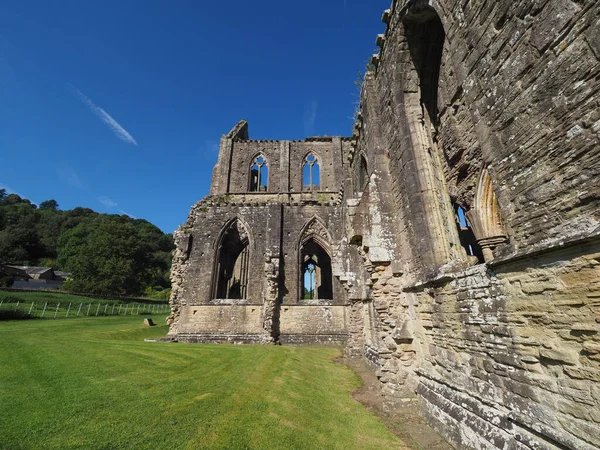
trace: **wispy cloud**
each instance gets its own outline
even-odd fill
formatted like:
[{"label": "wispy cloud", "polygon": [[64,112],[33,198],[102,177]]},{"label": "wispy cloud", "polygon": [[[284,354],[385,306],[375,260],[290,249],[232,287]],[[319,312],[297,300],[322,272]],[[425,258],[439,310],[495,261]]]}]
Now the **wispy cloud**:
[{"label": "wispy cloud", "polygon": [[202,146],[200,150],[200,154],[205,160],[212,161],[216,161],[218,157],[219,151],[219,142],[214,140],[206,140]]},{"label": "wispy cloud", "polygon": [[135,220],[136,218],[137,220],[137,217],[133,215],[128,213],[125,211],[120,209],[119,212],[124,215],[126,215]]},{"label": "wispy cloud", "polygon": [[313,136],[315,129],[315,123],[316,121],[318,104],[316,100],[312,100],[311,102],[305,105],[304,114],[304,128],[305,136]]},{"label": "wispy cloud", "polygon": [[105,196],[100,196],[99,198],[98,196],[98,201],[105,206],[109,208],[112,208],[117,206],[117,203]]},{"label": "wispy cloud", "polygon": [[62,163],[56,170],[58,176],[61,181],[71,187],[80,189],[84,189],[84,183],[78,174],[71,166],[66,163]]},{"label": "wispy cloud", "polygon": [[117,137],[127,143],[137,146],[138,144],[131,134],[126,130],[112,117],[102,108],[98,106],[91,100],[75,87],[71,85],[69,85],[74,94],[86,105],[103,121],[107,124]]}]

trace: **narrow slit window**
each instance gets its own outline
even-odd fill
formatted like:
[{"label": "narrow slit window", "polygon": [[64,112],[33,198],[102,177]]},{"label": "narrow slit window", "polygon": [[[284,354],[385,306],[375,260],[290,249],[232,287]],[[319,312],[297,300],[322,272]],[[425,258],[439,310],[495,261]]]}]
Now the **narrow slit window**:
[{"label": "narrow slit window", "polygon": [[364,190],[369,180],[368,169],[366,160],[363,154],[360,156],[359,179],[359,189],[360,191]]},{"label": "narrow slit window", "polygon": [[476,256],[480,262],[483,262],[483,255],[481,247],[477,242],[472,228],[467,219],[465,211],[461,206],[454,204],[455,214],[460,241],[468,256]]},{"label": "narrow slit window", "polygon": [[252,162],[250,169],[250,192],[266,192],[268,189],[268,165],[266,160],[263,155],[258,155]]},{"label": "narrow slit window", "polygon": [[318,159],[314,154],[310,153],[305,157],[303,165],[303,190],[307,191],[316,190],[320,190],[320,168],[319,164]]}]

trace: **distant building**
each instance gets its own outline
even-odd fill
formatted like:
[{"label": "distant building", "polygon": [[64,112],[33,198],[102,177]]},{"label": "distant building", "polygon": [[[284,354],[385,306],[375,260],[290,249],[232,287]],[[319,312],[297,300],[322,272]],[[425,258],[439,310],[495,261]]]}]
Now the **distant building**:
[{"label": "distant building", "polygon": [[25,270],[18,268],[10,266],[0,265],[0,278],[9,278],[15,281],[22,281],[26,282],[31,279]]},{"label": "distant building", "polygon": [[6,276],[13,279],[12,287],[18,288],[35,289],[54,289],[60,287],[72,274],[60,271],[55,271],[50,267],[28,266],[4,265],[0,265],[0,276]]}]

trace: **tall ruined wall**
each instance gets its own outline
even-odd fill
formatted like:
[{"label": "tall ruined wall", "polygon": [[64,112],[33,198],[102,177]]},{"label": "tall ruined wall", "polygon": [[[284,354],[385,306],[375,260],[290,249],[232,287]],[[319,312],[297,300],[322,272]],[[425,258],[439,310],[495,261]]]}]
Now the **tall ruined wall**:
[{"label": "tall ruined wall", "polygon": [[[421,80],[414,76],[415,65],[427,64],[418,58],[435,56],[420,48],[411,35],[432,30],[419,21],[419,8],[428,2],[439,18],[445,34],[439,71],[437,144],[449,193],[461,200],[467,208],[472,207],[470,190],[475,183],[482,165],[490,167],[505,225],[509,230],[511,251],[540,243],[542,245],[598,230],[600,156],[597,150],[600,129],[598,101],[599,82],[597,78],[600,55],[597,36],[600,29],[597,2],[574,2],[570,0],[535,1],[465,2],[451,1],[412,2],[408,9],[403,2],[396,2],[381,53],[379,78],[385,99],[390,100],[401,91],[406,100]],[[401,71],[405,71],[404,83],[398,83]]]},{"label": "tall ruined wall", "polygon": [[[338,278],[343,256],[339,244],[344,238],[341,190],[344,175],[342,154],[349,146],[348,140],[340,138],[310,138],[305,141],[274,141],[248,140],[248,123],[242,121],[222,138],[219,160],[213,172],[211,194],[194,205],[186,223],[175,233],[177,246],[173,261],[170,330],[171,337],[181,341],[197,342],[312,343],[343,343],[346,339],[346,295]],[[328,273],[331,280],[331,291],[325,299],[303,300],[301,250],[304,239],[313,237],[319,241],[332,263]],[[250,192],[250,172],[253,161],[260,154],[268,167],[268,182],[265,190]],[[302,166],[308,153],[317,157],[320,174],[318,188],[303,189]],[[236,269],[240,292],[232,295],[230,291]]]},{"label": "tall ruined wall", "polygon": [[[376,38],[381,51],[373,57],[374,70],[366,75],[352,138],[310,138],[304,141],[251,141],[245,120],[223,137],[209,197],[194,206],[187,223],[176,233],[170,334],[182,340],[205,342],[345,343],[347,355],[364,357],[376,371],[388,410],[417,404],[430,423],[460,449],[600,448],[600,104],[600,10],[598,1],[395,0],[382,18],[387,30]],[[250,237],[250,285],[246,300],[230,302],[215,298],[213,285],[218,238],[231,220],[239,220]],[[301,300],[299,242],[311,223],[330,253],[334,279],[332,301]],[[269,163],[269,185],[266,192],[249,193],[249,166],[260,153]],[[303,191],[302,162],[310,152],[318,156],[321,174],[318,190]]]},{"label": "tall ruined wall", "polygon": [[[410,402],[415,388],[424,416],[458,448],[596,448],[600,446],[599,398],[600,368],[597,356],[600,339],[599,265],[600,213],[599,43],[600,21],[598,2],[553,1],[396,1],[382,17],[388,29],[376,40],[382,51],[372,59],[377,69],[365,78],[350,160],[347,193],[348,279],[366,283],[367,290],[345,282],[351,300],[348,354],[361,354],[375,366],[389,410]],[[486,249],[484,265],[469,255],[461,242],[454,204],[463,207],[477,239]],[[365,246],[364,237],[373,234],[373,219],[389,216],[391,235],[379,235]],[[370,163],[367,187],[358,187],[360,154]],[[388,249],[389,260],[371,254],[372,241]]]}]

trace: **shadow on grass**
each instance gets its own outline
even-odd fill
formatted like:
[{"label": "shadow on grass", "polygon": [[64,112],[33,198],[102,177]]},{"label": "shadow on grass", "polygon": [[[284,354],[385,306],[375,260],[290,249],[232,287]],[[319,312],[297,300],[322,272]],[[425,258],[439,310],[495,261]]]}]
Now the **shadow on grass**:
[{"label": "shadow on grass", "polygon": [[19,320],[24,320],[35,319],[36,317],[27,313],[23,311],[17,310],[0,310],[0,321]]}]

